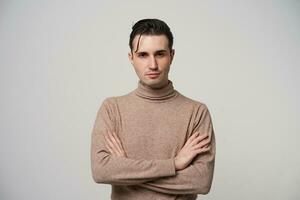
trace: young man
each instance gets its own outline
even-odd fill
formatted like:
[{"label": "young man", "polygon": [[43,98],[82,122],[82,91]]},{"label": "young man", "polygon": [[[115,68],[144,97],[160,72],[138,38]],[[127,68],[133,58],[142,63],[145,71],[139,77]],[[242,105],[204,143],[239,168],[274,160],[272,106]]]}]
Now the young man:
[{"label": "young man", "polygon": [[159,19],[144,19],[137,22],[132,28],[129,44],[131,50],[128,56],[139,79],[137,88],[126,95],[109,97],[104,100],[99,109],[92,132],[91,151],[91,166],[93,179],[97,183],[112,184],[111,200],[133,200],[168,199],[193,200],[197,198],[197,194],[207,194],[210,190],[213,178],[215,155],[215,137],[210,114],[207,106],[203,103],[184,96],[174,89],[172,81],[167,78],[175,52],[172,48],[173,42],[173,36],[167,24]]}]

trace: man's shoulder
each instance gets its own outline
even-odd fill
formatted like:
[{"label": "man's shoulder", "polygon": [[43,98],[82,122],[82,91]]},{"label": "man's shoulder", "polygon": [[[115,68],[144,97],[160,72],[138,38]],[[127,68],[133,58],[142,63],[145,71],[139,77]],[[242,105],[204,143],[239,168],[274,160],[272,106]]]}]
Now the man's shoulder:
[{"label": "man's shoulder", "polygon": [[111,96],[105,97],[102,103],[105,104],[115,104],[119,102],[117,101],[124,100],[125,100],[130,97],[133,93],[133,91],[130,92],[122,95]]},{"label": "man's shoulder", "polygon": [[199,100],[189,97],[186,96],[181,93],[179,93],[182,100],[183,101],[188,104],[192,105],[194,107],[200,107],[207,108],[206,102],[205,104],[202,100]]}]

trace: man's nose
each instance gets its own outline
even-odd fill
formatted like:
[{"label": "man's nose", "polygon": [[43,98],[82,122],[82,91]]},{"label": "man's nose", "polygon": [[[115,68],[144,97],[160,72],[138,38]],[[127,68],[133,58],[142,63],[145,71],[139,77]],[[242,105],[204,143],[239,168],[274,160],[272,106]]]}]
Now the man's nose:
[{"label": "man's nose", "polygon": [[154,69],[158,68],[158,66],[156,58],[153,56],[151,56],[150,59],[149,67],[150,69]]}]

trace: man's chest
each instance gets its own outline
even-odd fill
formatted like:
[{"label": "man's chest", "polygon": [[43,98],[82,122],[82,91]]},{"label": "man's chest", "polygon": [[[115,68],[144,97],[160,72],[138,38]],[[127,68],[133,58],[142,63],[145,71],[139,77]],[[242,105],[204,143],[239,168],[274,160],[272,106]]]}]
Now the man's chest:
[{"label": "man's chest", "polygon": [[174,106],[165,107],[161,105],[156,107],[136,105],[134,108],[126,108],[120,109],[119,125],[118,134],[122,142],[124,148],[129,157],[135,158],[162,159],[174,157],[179,150],[181,149],[192,129],[193,122],[191,123],[192,118],[190,112],[181,108]]}]

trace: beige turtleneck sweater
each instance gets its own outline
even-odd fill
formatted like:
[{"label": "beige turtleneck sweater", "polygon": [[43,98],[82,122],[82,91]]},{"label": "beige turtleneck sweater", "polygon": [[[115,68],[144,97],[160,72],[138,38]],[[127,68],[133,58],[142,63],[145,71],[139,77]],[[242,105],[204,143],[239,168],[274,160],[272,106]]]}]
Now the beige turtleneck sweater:
[{"label": "beige turtleneck sweater", "polygon": [[[91,167],[93,180],[97,183],[112,184],[111,200],[193,200],[197,198],[197,194],[206,194],[209,192],[213,178],[215,155],[215,139],[213,127],[210,114],[207,106],[203,103],[196,101],[184,96],[174,89],[172,81],[170,79],[168,84],[162,88],[158,89],[153,89],[139,81],[136,89],[126,95],[120,96],[109,97],[104,100],[98,110],[91,136]],[[187,168],[181,170],[175,171],[174,159],[176,155],[184,145],[188,138],[197,130],[202,134],[208,133],[211,138],[211,151],[197,155]],[[106,131],[115,131],[122,142],[127,158],[113,155],[106,149],[103,134]]]}]

